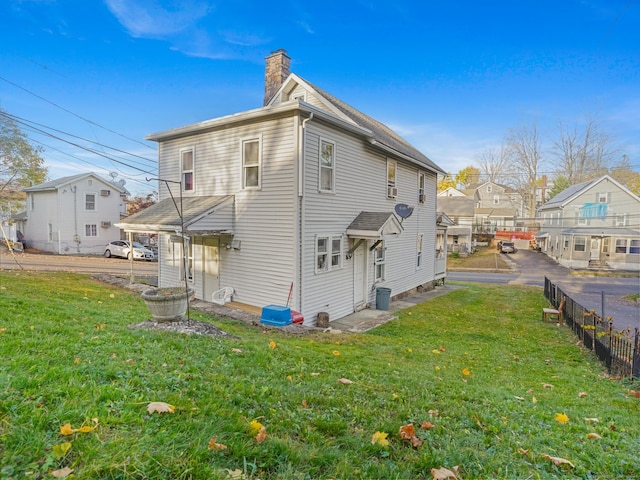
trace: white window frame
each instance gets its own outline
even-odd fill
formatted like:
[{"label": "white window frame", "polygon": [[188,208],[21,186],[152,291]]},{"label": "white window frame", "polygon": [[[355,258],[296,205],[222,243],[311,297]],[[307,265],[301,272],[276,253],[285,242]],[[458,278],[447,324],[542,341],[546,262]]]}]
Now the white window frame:
[{"label": "white window frame", "polygon": [[492,185],[488,184],[486,189],[487,193],[491,193],[492,191]]},{"label": "white window frame", "polygon": [[[183,192],[191,192],[195,191],[195,147],[188,147],[180,150],[180,167],[182,188]],[[185,168],[184,162],[185,162],[185,154],[191,154],[191,168]],[[187,185],[186,177],[190,174],[191,178],[191,182],[190,187],[192,188],[187,188],[188,184]]]},{"label": "white window frame", "polygon": [[636,255],[640,254],[640,240],[636,239],[631,239],[629,243],[628,252],[628,254],[632,254]]},{"label": "white window frame", "polygon": [[[325,273],[336,270],[342,269],[343,265],[343,235],[316,235],[315,240],[315,255],[314,259],[315,263],[315,274]],[[320,244],[321,240],[324,245],[323,248]]]},{"label": "white window frame", "polygon": [[597,195],[597,202],[600,203],[608,203],[609,199],[609,193],[607,192],[598,192]]},{"label": "white window frame", "polygon": [[379,282],[384,281],[385,277],[386,265],[386,251],[385,242],[381,241],[374,250],[374,278],[375,282]]},{"label": "white window frame", "polygon": [[626,226],[627,224],[627,214],[625,213],[621,214],[617,214],[615,217],[615,226]]},{"label": "white window frame", "polygon": [[[584,236],[576,236],[575,235],[573,244],[574,242],[573,250],[577,252],[585,252],[586,250],[586,237]],[[578,239],[582,239],[582,242],[578,243]],[[583,247],[581,248],[583,249],[578,249],[579,246]]]},{"label": "white window frame", "polygon": [[[97,207],[97,195],[98,194],[94,193],[87,192],[84,196],[85,199],[84,206],[85,211],[96,211]],[[93,197],[93,201],[91,202],[89,201],[89,197]],[[92,204],[92,208],[88,207]]]},{"label": "white window frame", "polygon": [[582,215],[582,209],[581,207],[577,214],[577,225],[584,226],[588,225],[588,219]]},{"label": "white window frame", "polygon": [[494,194],[493,197],[493,204],[495,205],[499,205],[500,201],[500,195],[498,194]]},{"label": "white window frame", "polygon": [[416,266],[419,270],[422,266],[423,254],[423,234],[418,234],[417,237],[417,249],[416,262]]},{"label": "white window frame", "polygon": [[628,253],[628,240],[624,238],[616,238],[615,245],[615,253],[624,254]]},{"label": "white window frame", "polygon": [[98,237],[98,231],[97,224],[85,224],[85,237]]},{"label": "white window frame", "polygon": [[[262,135],[250,137],[241,139],[240,144],[240,149],[242,172],[241,180],[242,184],[242,189],[247,190],[261,190],[262,158]],[[257,142],[258,147],[258,157],[256,163],[247,163],[245,156],[245,144]],[[247,170],[250,169],[257,168],[257,185],[247,185]]]},{"label": "white window frame", "polygon": [[47,224],[47,229],[48,241],[51,242],[53,241],[53,225],[50,223]]},{"label": "white window frame", "polygon": [[426,176],[424,172],[419,172],[418,175],[418,201],[419,203],[424,204],[426,200],[426,191],[425,193],[426,185]]},{"label": "white window frame", "polygon": [[[335,193],[336,151],[336,146],[335,142],[320,138],[319,144],[318,179],[318,190],[322,193]],[[329,166],[323,165],[323,151],[325,145],[331,147],[331,165]],[[330,175],[331,175],[329,188],[323,188],[323,177],[322,175],[323,171],[329,171]]]},{"label": "white window frame", "polygon": [[602,248],[602,252],[608,254],[610,249],[610,238],[608,237],[604,238],[603,239]]}]

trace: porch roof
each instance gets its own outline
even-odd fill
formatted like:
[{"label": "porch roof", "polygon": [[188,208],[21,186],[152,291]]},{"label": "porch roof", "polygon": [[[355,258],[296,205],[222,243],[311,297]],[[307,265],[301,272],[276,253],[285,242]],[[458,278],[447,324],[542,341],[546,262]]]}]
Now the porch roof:
[{"label": "porch roof", "polygon": [[455,235],[460,236],[464,236],[466,235],[471,236],[472,232],[472,230],[471,226],[453,226],[447,228],[447,234],[448,236]]},{"label": "porch roof", "polygon": [[355,238],[380,239],[384,236],[395,235],[399,235],[404,230],[401,224],[393,212],[363,212],[357,216],[347,228],[347,235]]},{"label": "porch roof", "polygon": [[615,227],[604,227],[600,228],[596,227],[585,227],[583,228],[577,227],[569,229],[563,230],[560,232],[565,235],[579,235],[602,236],[612,237],[613,236],[640,236],[640,232],[629,228]]},{"label": "porch roof", "polygon": [[[185,233],[194,233],[196,229],[200,234],[231,233],[227,228],[223,227],[219,229],[211,228],[204,229],[196,224],[204,218],[214,214],[219,210],[232,203],[234,199],[233,195],[225,196],[206,196],[175,198],[167,198],[142,211],[121,220],[116,226],[126,231],[137,232],[177,233],[181,231],[183,223]],[[182,206],[182,223],[178,211]],[[194,232],[190,232],[191,226],[195,227]]]}]

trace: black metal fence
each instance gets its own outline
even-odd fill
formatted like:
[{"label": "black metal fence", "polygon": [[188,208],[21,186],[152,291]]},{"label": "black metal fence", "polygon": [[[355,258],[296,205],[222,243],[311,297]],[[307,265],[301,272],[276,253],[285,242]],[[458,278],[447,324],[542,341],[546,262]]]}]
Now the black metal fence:
[{"label": "black metal fence", "polygon": [[564,298],[564,302],[561,313],[564,323],[571,328],[581,341],[585,347],[593,351],[598,358],[606,365],[610,373],[617,376],[629,376],[633,378],[640,378],[640,331],[636,328],[634,333],[627,330],[617,331],[613,325],[614,321],[611,317],[602,318],[593,310],[588,310],[575,301],[545,276],[544,295],[557,310]]}]

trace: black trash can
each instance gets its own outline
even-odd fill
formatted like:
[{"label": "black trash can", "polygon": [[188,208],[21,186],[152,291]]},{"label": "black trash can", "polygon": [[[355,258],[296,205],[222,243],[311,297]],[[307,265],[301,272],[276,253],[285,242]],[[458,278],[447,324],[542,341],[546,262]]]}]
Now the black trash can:
[{"label": "black trash can", "polygon": [[391,289],[384,287],[377,287],[376,290],[376,309],[381,310],[388,310],[389,308],[391,293]]}]

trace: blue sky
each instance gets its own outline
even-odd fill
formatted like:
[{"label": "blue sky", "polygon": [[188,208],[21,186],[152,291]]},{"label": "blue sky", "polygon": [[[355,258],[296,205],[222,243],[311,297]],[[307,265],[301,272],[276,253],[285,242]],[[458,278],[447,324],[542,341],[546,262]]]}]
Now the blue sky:
[{"label": "blue sky", "polygon": [[[34,141],[44,144],[44,156],[52,178],[89,171],[124,178],[133,194],[151,191],[155,184],[144,181],[156,160],[156,145],[143,140],[148,134],[262,106],[264,90],[264,57],[277,48],[285,48],[292,59],[292,71],[396,130],[446,171],[454,172],[473,164],[482,150],[499,146],[509,129],[536,122],[545,146],[545,159],[551,160],[550,148],[560,123],[573,127],[593,114],[604,131],[612,135],[620,152],[628,155],[635,170],[640,170],[640,0],[627,0],[409,1],[366,0],[313,2],[298,0],[265,1],[139,0],[6,0],[0,3],[0,108],[31,123],[23,129]],[[33,121],[54,136],[90,147],[122,164],[33,130]],[[93,145],[67,134],[97,142]],[[553,172],[550,161],[542,170]]]}]

